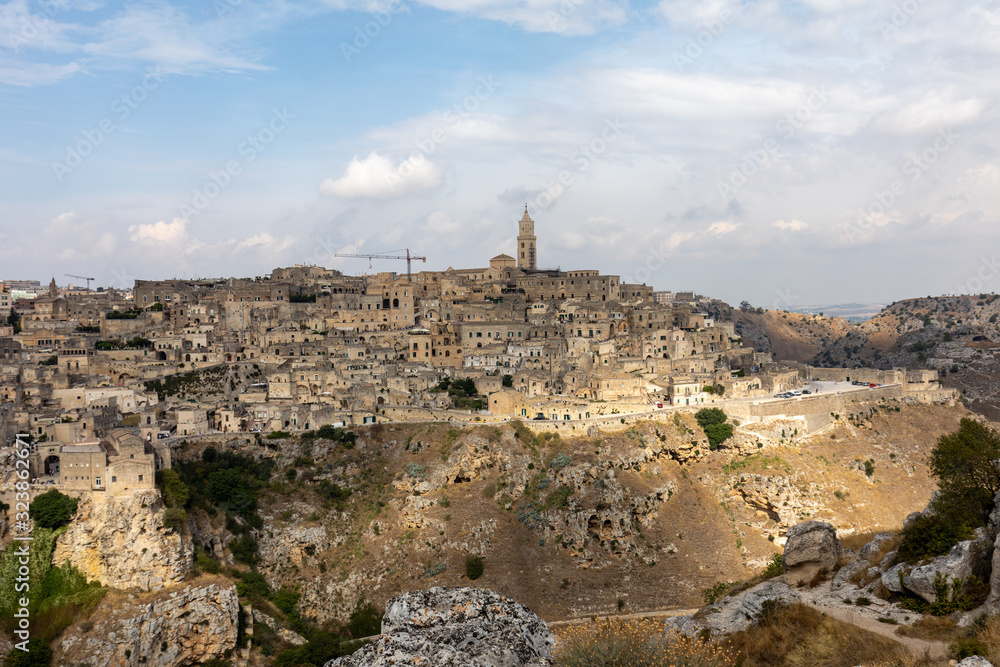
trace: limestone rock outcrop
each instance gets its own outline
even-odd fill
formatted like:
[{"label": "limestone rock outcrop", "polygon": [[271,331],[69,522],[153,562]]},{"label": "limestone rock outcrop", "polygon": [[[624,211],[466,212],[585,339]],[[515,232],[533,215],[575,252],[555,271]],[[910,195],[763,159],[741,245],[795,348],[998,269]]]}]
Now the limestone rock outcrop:
[{"label": "limestone rock outcrop", "polygon": [[241,609],[235,587],[212,583],[197,587],[191,586],[160,594],[148,602],[128,600],[111,603],[106,599],[101,603],[106,612],[100,614],[102,621],[72,626],[56,645],[57,664],[77,664],[135,666],[142,664],[158,666],[199,664],[213,658],[221,658],[236,647],[239,616]]},{"label": "limestone rock outcrop", "polygon": [[191,542],[176,531],[165,528],[163,522],[165,509],[158,490],[147,490],[124,496],[105,498],[95,495],[81,501],[76,516],[65,533],[58,538],[53,560],[58,565],[68,560],[90,579],[114,588],[156,590],[182,582],[194,559]]},{"label": "limestone rock outcrop", "polygon": [[831,573],[836,570],[841,553],[841,546],[836,534],[836,530],[828,523],[816,521],[808,521],[796,525],[788,530],[783,559],[787,585],[795,587],[807,585],[818,575],[825,571]]},{"label": "limestone rock outcrop", "polygon": [[694,637],[706,629],[714,636],[726,635],[744,630],[751,626],[762,610],[765,603],[771,600],[789,605],[800,600],[800,595],[786,584],[779,581],[770,580],[737,595],[726,597],[705,607],[693,616],[684,616],[667,619],[666,630]]},{"label": "limestone rock outcrop", "polygon": [[946,554],[935,558],[927,564],[915,567],[904,578],[905,587],[928,602],[933,603],[937,601],[935,583],[939,578],[947,586],[946,591],[950,591],[950,584],[955,581],[965,581],[972,572],[976,555],[975,540],[967,540],[957,544]]},{"label": "limestone rock outcrop", "polygon": [[382,623],[382,633],[378,640],[349,656],[339,658],[327,663],[326,667],[381,667],[390,665],[423,664],[441,667],[547,667],[555,641],[544,621],[519,603],[491,591],[464,587],[447,588],[436,587],[425,591],[411,591],[388,601]]}]

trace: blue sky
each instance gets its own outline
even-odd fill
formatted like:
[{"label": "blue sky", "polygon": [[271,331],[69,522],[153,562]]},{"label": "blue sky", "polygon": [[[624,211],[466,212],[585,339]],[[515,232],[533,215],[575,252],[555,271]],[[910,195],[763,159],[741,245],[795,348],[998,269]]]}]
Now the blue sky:
[{"label": "blue sky", "polygon": [[[69,282],[66,273],[94,276],[102,286],[144,278],[263,275],[278,266],[310,262],[357,273],[369,270],[367,262],[334,258],[332,252],[377,252],[407,247],[429,258],[425,268],[483,266],[494,254],[513,251],[515,224],[526,202],[536,222],[542,266],[599,269],[662,289],[693,290],[728,300],[777,307],[997,290],[1000,202],[997,111],[1000,3],[854,0],[651,2],[616,0],[225,0],[114,3],[97,0],[13,1],[0,6],[0,212],[0,275]],[[404,270],[401,264],[375,263],[374,270]]]}]

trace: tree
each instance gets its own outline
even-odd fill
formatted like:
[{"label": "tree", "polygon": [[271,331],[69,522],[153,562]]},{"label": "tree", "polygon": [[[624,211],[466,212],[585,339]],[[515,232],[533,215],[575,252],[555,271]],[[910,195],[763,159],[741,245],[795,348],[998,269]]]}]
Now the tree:
[{"label": "tree", "polygon": [[940,492],[935,501],[935,508],[949,506],[963,507],[979,519],[979,525],[985,525],[993,506],[993,500],[1000,489],[1000,470],[995,462],[1000,458],[1000,433],[972,419],[962,418],[957,432],[940,436],[932,452],[930,462],[931,472],[938,480]]},{"label": "tree", "polygon": [[932,557],[945,553],[958,542],[970,538],[976,528],[986,525],[993,506],[993,500],[1000,488],[1000,474],[996,462],[1000,457],[1000,433],[972,419],[962,418],[956,432],[940,436],[930,456],[931,473],[938,479],[939,491],[931,502],[931,514],[920,517],[904,528],[898,556],[906,562],[914,563],[923,558]]},{"label": "tree", "polygon": [[732,436],[733,432],[733,426],[727,422],[727,416],[720,408],[703,408],[694,415],[696,419],[708,438],[711,451],[717,449],[718,445]]},{"label": "tree", "polygon": [[68,523],[77,509],[78,500],[62,493],[55,489],[51,490],[36,497],[31,504],[29,514],[37,526],[49,529],[57,528]]}]

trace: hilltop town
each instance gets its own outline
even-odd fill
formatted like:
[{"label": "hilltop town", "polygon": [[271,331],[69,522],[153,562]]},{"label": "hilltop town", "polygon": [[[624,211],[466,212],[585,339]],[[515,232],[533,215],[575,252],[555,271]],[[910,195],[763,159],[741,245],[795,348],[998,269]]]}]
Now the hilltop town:
[{"label": "hilltop town", "polygon": [[[155,471],[169,466],[171,439],[219,433],[293,433],[334,426],[396,421],[444,421],[474,423],[513,419],[554,422],[577,429],[618,417],[632,421],[675,408],[725,403],[729,414],[750,418],[783,413],[782,403],[813,393],[834,395],[879,387],[879,397],[937,389],[936,371],[825,369],[778,361],[743,344],[731,323],[712,318],[716,302],[689,292],[656,292],[645,284],[626,284],[595,269],[538,269],[539,249],[533,221],[525,209],[516,241],[517,257],[499,254],[484,267],[354,276],[316,266],[277,268],[267,277],[187,280],[136,280],[132,289],[59,289],[54,278],[46,290],[29,281],[7,281],[0,295],[0,312],[11,312],[0,332],[0,426],[8,443],[15,433],[26,433],[36,443],[32,478],[76,491],[152,488]],[[128,471],[120,453],[129,450]]]}]

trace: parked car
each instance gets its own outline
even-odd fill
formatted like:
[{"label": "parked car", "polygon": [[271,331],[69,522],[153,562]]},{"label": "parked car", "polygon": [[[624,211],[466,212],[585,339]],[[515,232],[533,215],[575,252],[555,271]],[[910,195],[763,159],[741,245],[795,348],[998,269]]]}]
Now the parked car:
[{"label": "parked car", "polygon": [[810,395],[813,393],[809,390],[802,390],[801,394],[802,393],[804,395]]},{"label": "parked car", "polygon": [[657,408],[663,408],[664,406],[665,405],[661,402],[657,402],[656,405]]}]

